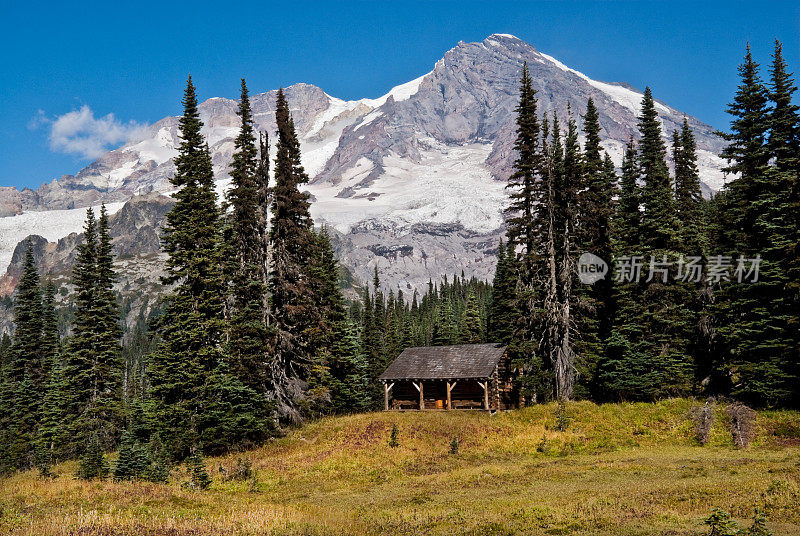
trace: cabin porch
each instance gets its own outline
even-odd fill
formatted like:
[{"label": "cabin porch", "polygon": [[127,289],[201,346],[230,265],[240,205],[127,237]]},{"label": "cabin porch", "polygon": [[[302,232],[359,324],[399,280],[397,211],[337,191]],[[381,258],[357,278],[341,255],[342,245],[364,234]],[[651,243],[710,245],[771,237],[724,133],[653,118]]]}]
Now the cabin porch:
[{"label": "cabin porch", "polygon": [[489,410],[493,409],[490,405],[490,394],[492,387],[490,378],[461,378],[445,380],[447,379],[404,380],[384,381],[385,403],[385,410],[449,410],[453,409],[470,410]]}]

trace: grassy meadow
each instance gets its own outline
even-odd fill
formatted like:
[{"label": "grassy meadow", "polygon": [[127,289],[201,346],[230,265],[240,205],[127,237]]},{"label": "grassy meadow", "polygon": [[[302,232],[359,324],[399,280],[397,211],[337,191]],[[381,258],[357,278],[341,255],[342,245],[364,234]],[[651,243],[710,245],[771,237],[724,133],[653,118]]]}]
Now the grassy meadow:
[{"label": "grassy meadow", "polygon": [[[530,535],[536,534],[603,535],[703,535],[710,531],[702,522],[714,506],[728,511],[746,528],[754,506],[763,508],[775,536],[800,534],[800,411],[761,411],[756,418],[754,439],[748,448],[735,449],[723,405],[718,405],[709,443],[702,447],[695,438],[690,414],[697,401],[678,399],[649,404],[618,404],[568,403],[566,430],[557,431],[557,405],[548,404],[495,415],[473,412],[376,413],[323,419],[312,422],[256,450],[205,460],[214,483],[205,491],[193,491],[180,484],[189,478],[182,466],[173,470],[170,484],[75,480],[76,462],[55,466],[56,478],[41,478],[35,470],[0,480],[0,534],[29,535],[334,535]],[[239,457],[250,459],[255,477],[244,481],[225,480]],[[398,426],[398,447],[388,447],[392,424]],[[457,454],[450,453],[453,436],[460,440]]]}]

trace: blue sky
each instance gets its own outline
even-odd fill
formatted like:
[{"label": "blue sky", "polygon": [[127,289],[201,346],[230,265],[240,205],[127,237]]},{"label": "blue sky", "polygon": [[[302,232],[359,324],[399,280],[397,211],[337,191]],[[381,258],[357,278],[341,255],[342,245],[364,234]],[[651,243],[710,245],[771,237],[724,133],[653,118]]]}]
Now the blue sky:
[{"label": "blue sky", "polygon": [[737,86],[736,69],[749,39],[757,59],[766,65],[775,38],[781,39],[790,68],[800,74],[800,2],[554,2],[457,1],[385,2],[146,2],[62,2],[55,6],[27,2],[3,2],[0,17],[0,186],[35,187],[63,174],[76,173],[100,148],[76,143],[56,127],[78,119],[95,126],[111,149],[139,125],[181,112],[179,102],[186,75],[191,71],[202,99],[214,96],[237,97],[239,78],[245,75],[252,93],[300,82],[312,83],[339,98],[377,97],[396,85],[423,75],[457,41],[478,41],[495,32],[513,34],[597,80],[624,81],[640,88],[650,84],[656,97],[719,128],[727,127],[725,108]]}]

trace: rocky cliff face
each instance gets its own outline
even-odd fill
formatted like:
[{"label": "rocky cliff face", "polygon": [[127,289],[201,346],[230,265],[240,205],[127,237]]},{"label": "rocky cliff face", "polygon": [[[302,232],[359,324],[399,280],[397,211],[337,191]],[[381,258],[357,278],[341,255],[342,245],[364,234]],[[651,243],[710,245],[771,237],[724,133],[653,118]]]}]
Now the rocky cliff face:
[{"label": "rocky cliff face", "polygon": [[[478,43],[460,43],[441,58],[427,75],[397,87],[381,98],[344,101],[330,96],[316,86],[300,83],[285,89],[301,142],[304,164],[313,181],[308,188],[313,197],[312,213],[317,221],[336,230],[342,262],[360,278],[368,281],[376,264],[387,287],[418,288],[443,275],[462,272],[486,279],[493,273],[495,247],[503,229],[502,207],[507,203],[504,185],[513,161],[514,111],[521,66],[528,61],[542,112],[556,111],[565,122],[569,107],[576,116],[584,112],[586,100],[592,96],[599,110],[605,148],[619,166],[625,142],[636,133],[636,124],[642,93],[626,85],[594,81],[513,36],[495,34]],[[62,238],[64,251],[70,247],[68,234],[80,231],[83,209],[105,201],[121,222],[140,218],[157,220],[168,205],[162,201],[123,203],[137,194],[169,191],[174,158],[179,141],[177,117],[168,117],[146,128],[139,138],[105,155],[73,176],[65,176],[35,190],[0,189],[0,270],[12,263],[4,282],[6,293],[14,280],[12,254],[16,243],[29,234],[39,234],[52,242]],[[214,97],[199,105],[204,129],[212,153],[220,194],[226,190],[234,139],[238,131],[237,101]],[[723,143],[712,127],[689,117],[697,138],[702,179],[707,189],[716,190],[721,186],[723,162],[717,157]],[[120,229],[142,241],[125,246],[123,235],[116,235],[115,244],[123,256],[138,255],[137,250],[157,251],[157,227],[146,229],[120,223]],[[275,90],[251,97],[257,129],[274,133]],[[683,120],[684,114],[660,102],[658,106],[666,141]]]},{"label": "rocky cliff face", "polygon": [[[160,249],[159,237],[167,213],[175,202],[169,197],[154,192],[145,195],[135,196],[123,205],[110,219],[110,231],[115,257],[115,267],[119,276],[114,288],[121,299],[126,324],[129,328],[133,326],[141,313],[146,318],[151,308],[156,305],[158,297],[164,290],[160,282],[165,258]],[[83,233],[74,232],[52,243],[41,236],[34,234],[19,242],[12,253],[10,263],[5,274],[0,279],[0,296],[10,296],[21,276],[27,243],[30,238],[34,256],[42,278],[52,281],[58,290],[57,300],[62,307],[69,306],[73,301],[72,269],[78,245],[83,241]],[[0,333],[10,330],[12,316],[9,302],[2,302],[0,306]]]}]

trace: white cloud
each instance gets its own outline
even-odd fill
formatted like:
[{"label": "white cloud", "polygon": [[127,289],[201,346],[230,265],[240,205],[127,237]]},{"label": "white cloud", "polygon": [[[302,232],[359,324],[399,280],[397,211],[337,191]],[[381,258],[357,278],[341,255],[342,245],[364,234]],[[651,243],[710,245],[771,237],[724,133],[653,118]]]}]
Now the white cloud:
[{"label": "white cloud", "polygon": [[33,129],[45,124],[49,126],[49,138],[50,148],[54,151],[70,154],[75,154],[86,159],[95,159],[110,149],[140,136],[144,126],[133,121],[126,123],[120,122],[112,113],[102,117],[96,118],[89,106],[83,105],[80,109],[69,112],[53,119],[48,118],[41,109],[32,120],[29,126]]}]

